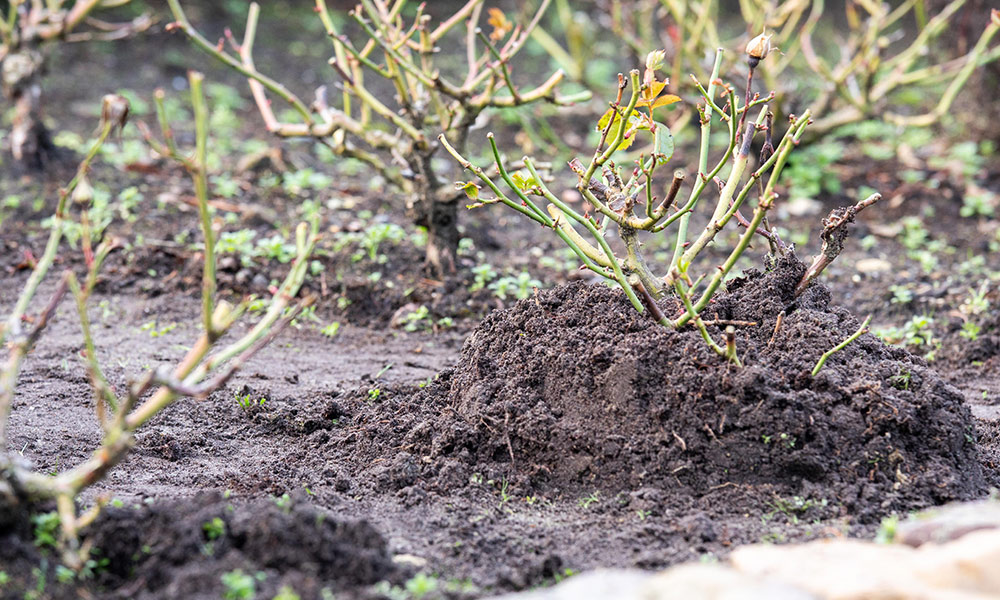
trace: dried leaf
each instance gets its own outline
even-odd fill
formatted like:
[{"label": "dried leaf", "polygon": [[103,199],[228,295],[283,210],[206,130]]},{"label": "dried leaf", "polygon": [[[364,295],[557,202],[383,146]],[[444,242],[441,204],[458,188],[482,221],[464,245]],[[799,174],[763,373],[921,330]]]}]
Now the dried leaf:
[{"label": "dried leaf", "polygon": [[676,95],[669,94],[661,96],[654,101],[651,106],[653,109],[679,102],[682,99]]},{"label": "dried leaf", "polygon": [[506,37],[513,29],[513,24],[509,21],[504,13],[498,8],[492,7],[488,9],[488,24],[494,28],[489,37],[494,42],[499,41]]}]

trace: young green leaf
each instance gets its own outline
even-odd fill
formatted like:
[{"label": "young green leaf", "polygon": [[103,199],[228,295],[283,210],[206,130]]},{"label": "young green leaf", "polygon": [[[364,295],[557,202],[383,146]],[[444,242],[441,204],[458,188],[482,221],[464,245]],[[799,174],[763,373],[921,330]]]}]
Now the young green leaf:
[{"label": "young green leaf", "polygon": [[479,197],[480,186],[472,181],[463,183],[461,182],[456,182],[456,187],[464,191],[467,196],[470,200],[477,200]]},{"label": "young green leaf", "polygon": [[531,175],[526,176],[521,172],[515,172],[511,177],[517,188],[522,192],[526,192],[535,187],[537,187],[537,183]]},{"label": "young green leaf", "polygon": [[664,124],[659,122],[655,122],[654,144],[655,152],[658,156],[658,160],[662,161],[666,161],[670,159],[674,151],[674,142],[673,137],[668,127]]}]

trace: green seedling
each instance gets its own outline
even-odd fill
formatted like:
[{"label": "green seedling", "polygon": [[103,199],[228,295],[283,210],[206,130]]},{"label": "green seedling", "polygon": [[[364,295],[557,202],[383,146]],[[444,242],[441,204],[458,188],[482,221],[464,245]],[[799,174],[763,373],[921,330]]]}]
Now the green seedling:
[{"label": "green seedling", "polygon": [[249,391],[244,393],[236,393],[235,400],[240,408],[248,412],[255,408],[263,408],[266,402],[266,397],[261,397],[255,399]]},{"label": "green seedling", "polygon": [[593,505],[600,502],[599,496],[599,492],[595,491],[590,494],[578,500],[578,505],[580,508],[587,509]]},{"label": "green seedling", "polygon": [[890,301],[891,304],[900,304],[905,305],[911,303],[914,298],[913,292],[905,285],[890,285],[889,290],[892,294]]},{"label": "green seedling", "polygon": [[57,548],[59,537],[60,518],[57,512],[48,512],[32,516],[32,522],[34,526],[34,543],[39,548]]},{"label": "green seedling", "polygon": [[257,589],[257,583],[265,580],[266,576],[263,572],[259,572],[254,575],[244,573],[242,569],[236,569],[229,572],[223,573],[220,578],[224,588],[223,595],[223,600],[252,600],[256,597]]},{"label": "green seedling", "polygon": [[984,280],[978,289],[968,289],[969,296],[958,309],[965,315],[976,316],[984,313],[989,310],[990,303],[987,297],[989,290],[989,280]]},{"label": "green seedling", "polygon": [[287,513],[291,508],[292,501],[290,496],[288,493],[284,493],[280,496],[272,497],[272,501],[274,502],[277,507]]},{"label": "green seedling", "polygon": [[762,522],[766,522],[772,519],[778,514],[784,514],[793,524],[797,524],[801,516],[813,509],[826,507],[829,504],[827,499],[816,500],[804,498],[799,496],[793,496],[790,498],[785,498],[775,497],[770,504],[772,510],[762,516]]},{"label": "green seedling", "polygon": [[220,517],[216,517],[206,522],[201,526],[206,538],[210,541],[213,541],[225,535],[226,529],[225,522]]},{"label": "green seedling", "polygon": [[155,338],[161,337],[172,331],[177,327],[177,323],[170,323],[158,329],[156,321],[150,321],[141,325],[140,330],[149,333],[150,337]]},{"label": "green seedling", "polygon": [[473,283],[468,288],[469,292],[475,292],[483,289],[492,282],[499,275],[490,263],[484,263],[476,266],[471,269],[474,279]]},{"label": "green seedling", "polygon": [[341,325],[340,321],[335,321],[325,326],[320,330],[321,334],[329,338],[334,338],[339,332]]},{"label": "green seedling", "polygon": [[898,345],[918,347],[925,346],[934,346],[936,342],[932,328],[935,319],[927,315],[915,315],[900,328],[892,327],[875,331],[876,335],[888,343]]},{"label": "green seedling", "polygon": [[972,341],[976,341],[978,338],[981,331],[981,326],[972,321],[967,321],[963,323],[962,329],[959,333],[963,338]]},{"label": "green seedling", "polygon": [[301,600],[300,594],[297,594],[291,586],[286,585],[279,589],[278,593],[271,600]]},{"label": "green seedling", "polygon": [[403,316],[400,322],[406,332],[431,331],[436,328],[447,329],[453,326],[454,323],[452,317],[445,317],[434,319],[426,305],[422,305]]},{"label": "green seedling", "polygon": [[512,296],[518,299],[523,299],[529,297],[534,289],[538,288],[542,285],[540,281],[531,277],[527,272],[521,272],[516,277],[506,276],[496,280],[489,285],[489,289],[493,291],[494,295],[502,300],[506,300],[508,297]]},{"label": "green seedling", "polygon": [[418,574],[406,581],[404,585],[405,589],[413,600],[421,600],[436,591],[439,587],[438,579],[420,572]]},{"label": "green seedling", "polygon": [[890,377],[889,380],[889,384],[894,388],[901,390],[909,390],[912,375],[909,371],[904,369],[899,373]]},{"label": "green seedling", "polygon": [[974,191],[968,190],[963,198],[963,204],[960,210],[960,215],[967,218],[980,217],[992,217],[995,215],[997,199],[995,195],[984,189],[979,189]]}]

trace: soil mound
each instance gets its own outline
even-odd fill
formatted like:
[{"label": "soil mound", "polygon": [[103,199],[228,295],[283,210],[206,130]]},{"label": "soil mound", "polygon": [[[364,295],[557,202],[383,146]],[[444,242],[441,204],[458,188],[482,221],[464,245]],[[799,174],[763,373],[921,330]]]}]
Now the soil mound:
[{"label": "soil mound", "polygon": [[222,575],[239,570],[237,577],[251,578],[258,597],[273,598],[285,585],[304,598],[321,598],[326,594],[363,589],[397,574],[383,537],[366,521],[344,520],[309,504],[304,497],[273,499],[262,498],[244,504],[232,503],[215,494],[203,494],[189,499],[165,501],[134,508],[107,507],[87,533],[86,542],[91,545],[94,562],[88,576],[65,583],[57,583],[52,576],[38,571],[58,564],[49,551],[38,552],[23,532],[11,532],[0,556],[9,555],[14,545],[22,548],[3,563],[12,579],[0,593],[1,598],[15,597],[34,588],[39,577],[51,580],[45,598],[94,597],[88,592],[98,589],[102,598],[207,600],[228,597]]},{"label": "soil mound", "polygon": [[231,504],[214,495],[205,495],[196,499],[153,504],[140,510],[110,509],[97,525],[91,539],[109,561],[108,577],[118,577],[131,583],[118,589],[121,597],[142,598],[145,589],[151,598],[219,598],[223,590],[219,574],[239,568],[252,577],[261,571],[266,576],[256,584],[263,597],[270,597],[287,584],[303,597],[320,597],[320,586],[329,587],[333,592],[372,584],[389,576],[393,571],[391,559],[383,537],[367,522],[342,520],[314,507],[301,498],[259,499],[246,504]]},{"label": "soil mound", "polygon": [[[737,343],[744,368],[733,367],[712,352],[695,331],[672,331],[635,312],[619,289],[575,283],[561,286],[489,315],[465,343],[460,364],[426,392],[448,407],[434,428],[415,428],[407,438],[442,466],[439,487],[447,466],[456,460],[484,473],[504,474],[513,484],[547,492],[628,491],[650,486],[698,497],[724,486],[766,494],[820,498],[869,523],[884,513],[973,497],[982,492],[985,483],[977,457],[974,423],[961,395],[919,360],[867,333],[831,358],[815,378],[809,374],[821,354],[857,330],[861,323],[846,309],[830,306],[829,291],[817,284],[796,300],[792,292],[805,267],[789,257],[767,273],[752,271],[732,282],[708,312],[708,318],[754,321],[757,325],[738,328]],[[677,314],[679,306],[669,299],[661,303],[666,314]],[[782,311],[786,314],[775,335],[775,322]],[[721,329],[711,327],[714,338],[722,339]]]}]

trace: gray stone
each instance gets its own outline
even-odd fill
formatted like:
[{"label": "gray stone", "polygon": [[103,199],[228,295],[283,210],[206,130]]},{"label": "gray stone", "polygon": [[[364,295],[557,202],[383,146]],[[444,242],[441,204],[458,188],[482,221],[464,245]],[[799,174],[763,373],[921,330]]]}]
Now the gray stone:
[{"label": "gray stone", "polygon": [[1000,529],[1000,502],[993,500],[986,500],[977,502],[955,503],[922,512],[909,518],[897,526],[894,541],[911,546],[916,547],[929,542],[942,543],[957,539],[971,532],[988,529]]},{"label": "gray stone", "polygon": [[638,600],[678,600],[682,599],[701,600],[818,600],[819,597],[786,584],[766,580],[760,577],[739,572],[723,565],[697,564],[688,564],[675,567],[655,576],[645,584],[637,597]]},{"label": "gray stone", "polygon": [[494,597],[488,600],[640,600],[640,589],[653,575],[637,570],[611,569],[600,569],[576,575],[553,587],[537,590]]}]

